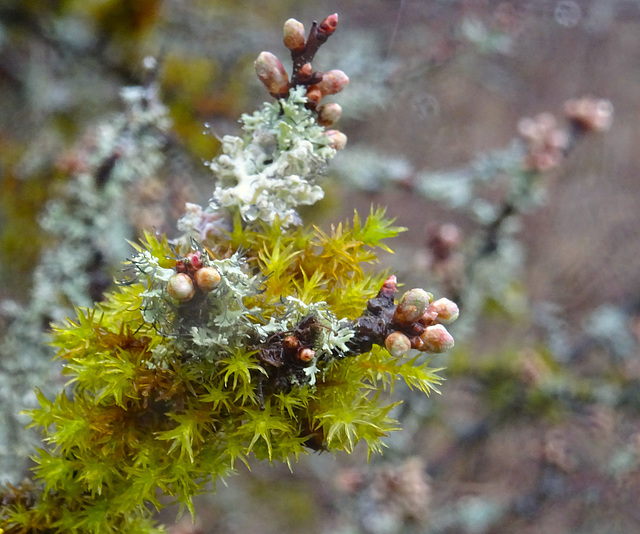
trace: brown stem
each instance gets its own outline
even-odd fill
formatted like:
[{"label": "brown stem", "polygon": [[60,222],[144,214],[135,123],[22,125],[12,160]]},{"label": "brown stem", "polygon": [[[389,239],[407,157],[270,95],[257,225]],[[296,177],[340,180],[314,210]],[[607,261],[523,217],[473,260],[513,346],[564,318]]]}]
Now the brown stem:
[{"label": "brown stem", "polygon": [[319,24],[315,20],[312,25],[305,45],[301,50],[292,50],[291,55],[293,66],[291,81],[291,86],[306,85],[304,86],[312,85],[319,82],[322,78],[322,73],[318,72],[314,72],[311,77],[303,75],[300,72],[303,66],[312,62],[318,50],[327,40],[332,35],[337,23],[337,13],[326,18]]}]

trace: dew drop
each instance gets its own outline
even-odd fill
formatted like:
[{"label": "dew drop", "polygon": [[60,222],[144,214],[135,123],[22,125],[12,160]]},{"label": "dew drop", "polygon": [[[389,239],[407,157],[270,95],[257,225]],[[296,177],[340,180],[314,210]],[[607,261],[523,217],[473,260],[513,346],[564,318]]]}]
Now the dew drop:
[{"label": "dew drop", "polygon": [[582,11],[579,5],[574,1],[564,0],[557,3],[554,12],[554,17],[557,23],[561,25],[569,28],[577,26],[579,24],[582,17]]}]

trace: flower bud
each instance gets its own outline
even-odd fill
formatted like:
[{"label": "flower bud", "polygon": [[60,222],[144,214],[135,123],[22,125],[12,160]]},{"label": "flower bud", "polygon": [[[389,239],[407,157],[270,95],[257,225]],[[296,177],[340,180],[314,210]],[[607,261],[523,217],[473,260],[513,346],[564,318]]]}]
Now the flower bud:
[{"label": "flower bud", "polygon": [[277,98],[281,98],[287,96],[290,86],[288,76],[280,60],[273,54],[269,52],[262,51],[254,63],[256,72],[259,78],[268,90],[271,95]]},{"label": "flower bud", "polygon": [[339,120],[342,114],[342,107],[337,103],[330,103],[321,107],[320,111],[319,109],[318,123],[323,126],[330,126]]},{"label": "flower bud", "polygon": [[454,346],[454,339],[442,324],[437,324],[426,327],[425,332],[420,337],[423,343],[422,351],[436,353],[440,353],[450,349]]},{"label": "flower bud", "polygon": [[410,340],[406,335],[401,332],[396,331],[388,335],[385,340],[385,346],[390,355],[394,357],[400,357],[407,353],[412,347],[412,344]]},{"label": "flower bud", "polygon": [[565,113],[568,119],[576,123],[587,131],[603,132],[609,130],[611,126],[613,118],[613,107],[610,101],[591,97],[582,97],[584,98],[568,100],[564,105]]},{"label": "flower bud", "polygon": [[318,29],[318,33],[329,36],[334,32],[337,26],[338,22],[338,14],[334,13],[326,18],[319,24]]},{"label": "flower bud", "polygon": [[315,351],[309,348],[302,348],[298,353],[298,359],[306,363],[310,362],[315,356]]},{"label": "flower bud", "polygon": [[296,52],[300,51],[306,46],[305,30],[303,24],[294,18],[290,18],[284,23],[283,32],[285,46],[290,50]]},{"label": "flower bud", "polygon": [[185,257],[185,262],[187,266],[188,270],[192,272],[202,268],[203,264],[201,260],[201,251],[195,251],[197,252],[187,254]]},{"label": "flower bud", "polygon": [[393,319],[396,322],[403,325],[408,325],[417,321],[423,316],[433,297],[431,293],[419,288],[414,288],[405,293],[400,303],[396,308]]},{"label": "flower bud", "polygon": [[379,296],[393,297],[397,291],[398,288],[397,283],[397,279],[396,275],[390,275],[385,281],[382,286],[379,292]]},{"label": "flower bud", "polygon": [[206,292],[210,292],[214,290],[219,284],[221,280],[221,276],[218,270],[214,267],[208,266],[210,267],[204,267],[195,272],[195,280],[197,285],[202,291]]},{"label": "flower bud", "polygon": [[298,349],[300,344],[298,339],[294,336],[290,335],[286,336],[285,336],[282,342],[283,348],[287,350],[293,351]]},{"label": "flower bud", "polygon": [[436,315],[433,319],[439,323],[448,324],[453,322],[459,317],[459,309],[456,303],[446,298],[440,298],[429,305],[427,311]]},{"label": "flower bud", "polygon": [[329,140],[329,145],[333,148],[338,151],[342,149],[346,146],[347,142],[347,136],[343,133],[337,130],[327,130],[325,133]]},{"label": "flower bud", "polygon": [[307,106],[311,109],[315,109],[317,105],[320,101],[322,99],[323,95],[317,85],[312,85],[307,88],[307,95],[306,93],[307,101]]},{"label": "flower bud", "polygon": [[312,63],[305,63],[300,67],[299,72],[299,76],[300,80],[306,82],[310,80],[313,74],[313,68],[311,64]]},{"label": "flower bud", "polygon": [[321,81],[317,85],[324,97],[325,96],[335,94],[343,90],[349,82],[349,77],[341,70],[335,69],[324,73]]},{"label": "flower bud", "polygon": [[181,302],[185,302],[191,299],[196,291],[192,280],[186,273],[177,273],[169,278],[167,289],[168,292],[171,297]]}]

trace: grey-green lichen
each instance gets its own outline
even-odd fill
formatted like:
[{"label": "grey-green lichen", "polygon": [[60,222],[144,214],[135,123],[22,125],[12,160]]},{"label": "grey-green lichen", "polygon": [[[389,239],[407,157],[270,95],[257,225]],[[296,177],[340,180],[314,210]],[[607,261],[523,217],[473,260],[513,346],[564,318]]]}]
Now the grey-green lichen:
[{"label": "grey-green lichen", "polygon": [[179,303],[168,293],[169,280],[176,275],[176,269],[161,266],[159,259],[148,250],[141,249],[129,262],[135,269],[135,281],[143,281],[147,288],[142,294],[142,315],[145,321],[155,327],[167,340],[153,349],[156,365],[166,365],[174,355],[212,362],[223,358],[234,351],[265,344],[271,336],[284,332],[293,332],[305,317],[313,316],[318,323],[316,339],[313,344],[314,356],[302,373],[291,378],[298,385],[314,385],[319,369],[316,364],[321,360],[326,364],[335,359],[343,357],[349,350],[346,344],[355,334],[348,322],[342,321],[331,311],[325,302],[305,302],[291,295],[283,296],[279,305],[266,309],[260,306],[255,299],[261,292],[264,278],[251,273],[241,254],[237,252],[227,259],[212,259],[205,250],[198,250],[203,267],[213,267],[220,273],[220,284],[210,292],[199,292],[197,297],[186,303]]},{"label": "grey-green lichen", "polygon": [[[324,128],[318,124],[312,111],[305,107],[306,99],[304,86],[291,89],[288,98],[264,104],[262,108],[251,115],[242,116],[243,132],[242,137],[228,135],[222,138],[222,153],[209,164],[216,180],[216,186],[208,206],[204,209],[192,204],[178,226],[187,236],[201,239],[210,233],[215,234],[217,228],[228,226],[234,215],[238,213],[247,224],[262,222],[272,224],[277,218],[283,228],[302,223],[296,208],[302,205],[311,205],[324,197],[324,191],[314,181],[337,151],[329,145]],[[228,214],[221,219],[220,212]]]},{"label": "grey-green lichen", "polygon": [[28,418],[18,414],[21,410],[34,406],[36,401],[33,391],[36,386],[50,394],[61,384],[59,367],[50,363],[53,354],[47,333],[49,323],[62,321],[71,314],[75,306],[90,306],[111,282],[112,275],[111,266],[123,260],[129,252],[126,242],[133,232],[126,216],[126,201],[128,186],[141,178],[154,176],[164,161],[163,150],[171,123],[166,108],[159,99],[156,84],[124,88],[121,95],[126,110],[100,123],[87,134],[81,146],[71,153],[74,172],[48,204],[39,222],[47,237],[47,244],[34,271],[33,284],[29,301],[23,306],[9,302],[2,303],[3,312],[11,318],[0,345],[0,399],[3,409],[0,414],[0,482],[19,479],[25,470],[28,453],[36,439],[33,433],[23,430]]}]

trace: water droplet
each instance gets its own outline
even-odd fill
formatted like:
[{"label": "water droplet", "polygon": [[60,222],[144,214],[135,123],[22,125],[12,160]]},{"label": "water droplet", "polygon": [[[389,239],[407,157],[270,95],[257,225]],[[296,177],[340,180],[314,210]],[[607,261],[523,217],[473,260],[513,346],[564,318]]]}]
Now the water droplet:
[{"label": "water droplet", "polygon": [[154,57],[150,56],[146,56],[143,60],[143,64],[144,68],[148,70],[152,70],[156,68],[157,66],[157,61]]},{"label": "water droplet", "polygon": [[568,28],[574,27],[578,25],[582,17],[582,11],[579,5],[574,1],[568,0],[564,0],[557,3],[554,12],[554,17],[557,23]]}]

